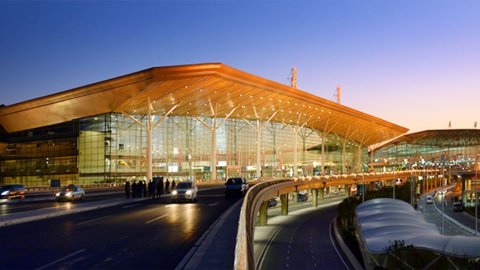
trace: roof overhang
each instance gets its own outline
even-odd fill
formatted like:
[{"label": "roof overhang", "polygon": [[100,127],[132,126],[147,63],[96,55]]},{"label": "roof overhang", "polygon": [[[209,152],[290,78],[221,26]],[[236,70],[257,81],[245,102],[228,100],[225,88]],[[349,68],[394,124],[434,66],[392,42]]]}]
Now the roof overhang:
[{"label": "roof overhang", "polygon": [[412,145],[445,148],[463,147],[480,145],[480,129],[442,129],[440,130],[427,130],[419,132],[414,133],[406,134],[397,138],[382,146],[381,148],[386,148],[400,144],[407,144]]},{"label": "roof overhang", "polygon": [[259,120],[276,122],[313,128],[320,131],[327,131],[364,145],[370,145],[394,138],[408,131],[406,128],[294,88],[265,79],[230,67],[220,63],[207,63],[190,65],[157,67],[51,95],[0,108],[0,124],[8,132],[15,132],[110,112],[120,112],[137,115],[146,114],[149,109],[156,114],[163,114],[175,107],[170,115],[205,117],[226,117],[249,120]]}]

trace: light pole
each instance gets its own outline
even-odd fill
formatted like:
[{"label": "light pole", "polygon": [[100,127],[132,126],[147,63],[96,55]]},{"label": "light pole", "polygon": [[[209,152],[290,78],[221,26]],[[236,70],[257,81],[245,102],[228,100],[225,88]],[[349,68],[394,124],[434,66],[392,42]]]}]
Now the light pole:
[{"label": "light pole", "polygon": [[[445,169],[444,171],[445,161],[445,155],[441,155],[442,165],[442,192],[443,194],[444,186],[444,177]],[[441,200],[442,208],[442,219],[441,234],[444,235],[444,214],[445,216],[444,209],[444,204],[443,200],[444,198],[442,195],[442,202]]]},{"label": "light pole", "polygon": [[478,158],[479,154],[478,153],[478,148],[477,150],[475,166],[475,236],[477,236],[478,228],[478,198],[477,194],[478,176]]},{"label": "light pole", "polygon": [[364,174],[362,171],[362,186],[363,184],[362,191],[362,202],[364,202],[364,197],[366,190],[366,188],[364,178]]}]

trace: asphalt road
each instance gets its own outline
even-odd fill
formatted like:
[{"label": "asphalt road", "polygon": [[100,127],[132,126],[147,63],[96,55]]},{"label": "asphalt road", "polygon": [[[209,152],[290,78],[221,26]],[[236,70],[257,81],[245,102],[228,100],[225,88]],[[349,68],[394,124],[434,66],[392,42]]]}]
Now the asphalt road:
[{"label": "asphalt road", "polygon": [[122,198],[125,196],[123,192],[110,192],[97,195],[97,194],[94,195],[87,193],[87,196],[80,201],[79,200],[72,202],[56,202],[54,195],[48,196],[37,196],[35,201],[31,201],[25,200],[26,201],[12,200],[8,201],[8,203],[4,203],[0,205],[0,215],[35,210],[43,208],[54,207],[59,207],[68,204],[79,204],[89,202],[104,200],[114,198]]},{"label": "asphalt road", "polygon": [[198,203],[180,203],[172,204],[167,199],[153,201],[149,200],[132,204],[107,208],[0,228],[0,237],[2,244],[0,248],[0,253],[3,257],[0,268],[5,269],[151,269],[174,269],[194,244],[209,227],[235,200],[224,200],[223,189],[199,190]]},{"label": "asphalt road", "polygon": [[469,214],[465,212],[454,212],[452,202],[452,194],[453,193],[449,192],[445,195],[445,199],[442,195],[436,195],[433,200],[433,202],[439,210],[438,212],[435,208],[433,204],[427,204],[425,197],[427,196],[422,196],[420,203],[423,209],[423,213],[426,221],[435,224],[440,232],[442,232],[442,219],[443,221],[443,231],[445,235],[458,235],[471,236],[473,234],[461,228],[457,225],[453,223],[446,218],[442,218],[442,203],[444,213],[470,228],[475,228],[475,222],[473,217],[469,216]]},{"label": "asphalt road", "polygon": [[331,226],[331,222],[337,214],[337,205],[333,205],[325,208],[320,208],[312,212],[302,215],[285,225],[283,225],[272,240],[265,254],[264,259],[259,268],[262,269],[353,269],[350,265],[346,264],[347,260],[341,257],[339,252],[339,248],[334,246],[334,238]]}]

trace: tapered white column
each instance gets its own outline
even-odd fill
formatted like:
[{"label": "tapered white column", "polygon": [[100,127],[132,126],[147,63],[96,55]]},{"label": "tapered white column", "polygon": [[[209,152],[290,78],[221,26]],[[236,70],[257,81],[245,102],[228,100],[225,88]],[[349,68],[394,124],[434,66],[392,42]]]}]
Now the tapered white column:
[{"label": "tapered white column", "polygon": [[216,128],[217,130],[216,121],[216,117],[213,117],[212,120],[212,128],[211,130],[212,134],[211,138],[212,142],[211,161],[211,179],[216,182],[217,176],[216,166],[217,162],[217,154],[216,135]]},{"label": "tapered white column", "polygon": [[296,177],[297,177],[298,173],[298,146],[297,135],[297,131],[295,128],[293,133],[294,135],[294,141],[293,158],[293,169],[294,171],[293,176]]},{"label": "tapered white column", "polygon": [[257,138],[256,165],[256,174],[257,178],[260,178],[261,176],[261,146],[262,126],[259,119],[258,121],[257,119],[257,130],[256,128],[257,134]]}]

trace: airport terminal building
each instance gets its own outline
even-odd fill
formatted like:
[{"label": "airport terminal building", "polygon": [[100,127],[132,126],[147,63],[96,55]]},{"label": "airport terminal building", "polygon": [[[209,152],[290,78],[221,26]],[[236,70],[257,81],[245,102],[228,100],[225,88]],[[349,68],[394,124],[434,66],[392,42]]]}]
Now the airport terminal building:
[{"label": "airport terminal building", "polygon": [[241,71],[220,63],[208,63],[179,66],[156,67],[20,103],[0,107],[0,185],[18,183],[28,186],[49,186],[52,179],[59,179],[63,185],[73,183],[83,185],[105,183],[122,183],[128,179],[148,179],[159,176],[181,179],[194,178],[201,181],[221,180],[231,176],[241,176],[249,179],[265,176],[294,177],[358,172],[365,171],[368,159],[368,146],[388,140],[407,132],[406,128],[288,86]]}]

